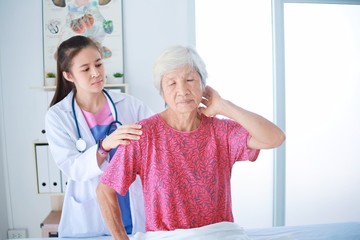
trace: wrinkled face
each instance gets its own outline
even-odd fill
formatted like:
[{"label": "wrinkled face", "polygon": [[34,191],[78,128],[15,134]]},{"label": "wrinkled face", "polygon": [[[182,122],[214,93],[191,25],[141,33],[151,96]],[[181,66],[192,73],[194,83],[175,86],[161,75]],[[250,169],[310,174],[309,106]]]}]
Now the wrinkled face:
[{"label": "wrinkled face", "polygon": [[197,71],[192,68],[188,66],[184,66],[167,73],[163,77],[161,83],[162,90],[164,99],[170,109],[177,113],[186,113],[196,111],[201,101],[202,97],[203,90],[200,76]]},{"label": "wrinkled face", "polygon": [[71,72],[63,72],[65,78],[69,81],[74,83],[78,92],[96,92],[101,91],[105,82],[105,72],[102,60],[101,55],[97,49],[93,47],[88,47],[83,49],[74,57],[72,61]]}]

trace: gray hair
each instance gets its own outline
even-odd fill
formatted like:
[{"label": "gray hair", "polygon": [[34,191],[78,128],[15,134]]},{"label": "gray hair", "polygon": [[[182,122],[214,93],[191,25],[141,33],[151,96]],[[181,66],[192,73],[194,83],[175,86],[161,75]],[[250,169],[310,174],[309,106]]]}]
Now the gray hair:
[{"label": "gray hair", "polygon": [[191,47],[186,47],[177,45],[165,49],[160,55],[155,62],[153,71],[154,79],[154,84],[157,90],[162,94],[161,82],[164,75],[169,72],[184,66],[189,66],[194,68],[199,74],[201,78],[201,82],[203,89],[206,85],[206,80],[208,76],[205,64],[195,49]]}]

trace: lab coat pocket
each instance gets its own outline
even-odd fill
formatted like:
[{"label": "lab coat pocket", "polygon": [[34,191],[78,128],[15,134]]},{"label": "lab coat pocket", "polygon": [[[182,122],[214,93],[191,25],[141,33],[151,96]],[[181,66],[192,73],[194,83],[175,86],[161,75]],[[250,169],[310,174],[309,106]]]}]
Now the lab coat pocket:
[{"label": "lab coat pocket", "polygon": [[[101,214],[96,198],[89,199],[85,201],[81,202],[77,201],[71,196],[69,204],[69,209],[72,209],[72,211],[66,211],[68,216],[63,216],[66,220],[66,226],[64,226],[64,232],[69,232],[70,235],[75,236],[83,237],[96,236],[103,235],[105,230],[104,223],[102,219]],[[66,233],[62,235],[67,235]]]}]

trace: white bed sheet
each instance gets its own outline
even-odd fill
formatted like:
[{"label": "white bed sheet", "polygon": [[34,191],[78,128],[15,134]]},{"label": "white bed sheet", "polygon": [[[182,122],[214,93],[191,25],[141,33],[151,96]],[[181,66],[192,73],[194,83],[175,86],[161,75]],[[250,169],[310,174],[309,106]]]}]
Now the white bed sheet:
[{"label": "white bed sheet", "polygon": [[[150,232],[145,234],[139,233],[129,239],[133,240],[360,240],[360,222],[337,223],[327,224],[279,227],[252,229],[245,229],[234,223],[223,222],[193,229],[181,229],[173,231],[155,232]],[[84,238],[67,238],[64,240],[111,240],[112,236],[105,236],[107,237]],[[57,238],[32,238],[32,240],[53,240]],[[30,239],[22,239],[26,240]]]},{"label": "white bed sheet", "polygon": [[225,240],[250,240],[244,232],[244,229],[235,223],[227,222],[218,223],[209,225],[202,227],[190,229],[179,229],[172,231],[158,231],[156,232],[138,233],[130,239],[133,240],[163,240],[167,239],[172,240],[216,240],[220,239]]},{"label": "white bed sheet", "polygon": [[278,227],[255,229],[246,229],[245,232],[251,240],[260,240],[268,238],[268,237],[285,235],[290,236],[294,239],[299,240],[360,240],[360,222],[344,222],[340,223],[318,224],[296,226],[292,226]]}]

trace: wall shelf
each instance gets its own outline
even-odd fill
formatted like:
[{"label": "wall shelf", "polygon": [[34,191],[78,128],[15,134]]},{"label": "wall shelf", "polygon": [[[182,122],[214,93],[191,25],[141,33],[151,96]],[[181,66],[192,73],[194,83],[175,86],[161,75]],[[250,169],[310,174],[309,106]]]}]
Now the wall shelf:
[{"label": "wall shelf", "polygon": [[[128,92],[128,84],[126,83],[108,83],[110,84],[105,84],[104,87],[106,89],[121,89],[121,92],[126,93]],[[42,86],[43,90],[48,91],[54,91],[56,87],[57,86]]]}]

